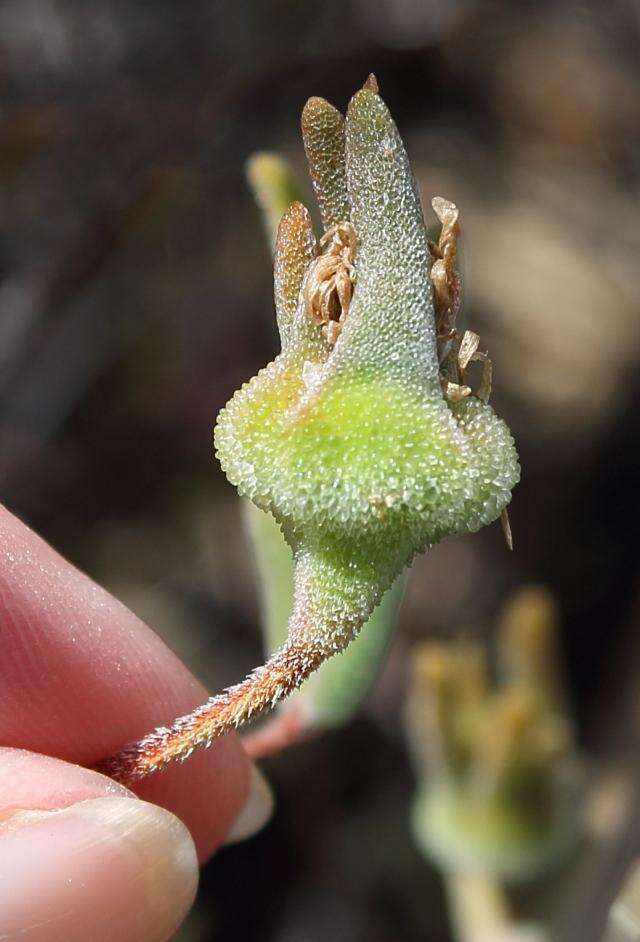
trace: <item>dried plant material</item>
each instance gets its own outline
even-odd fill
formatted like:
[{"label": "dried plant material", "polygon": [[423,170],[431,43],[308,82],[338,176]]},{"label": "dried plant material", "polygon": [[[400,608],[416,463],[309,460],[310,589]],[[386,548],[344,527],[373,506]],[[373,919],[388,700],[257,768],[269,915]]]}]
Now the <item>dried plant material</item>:
[{"label": "dried plant material", "polygon": [[505,507],[500,516],[500,519],[503,532],[506,543],[509,550],[513,551],[514,546],[512,530],[508,511]]},{"label": "dried plant material", "polygon": [[446,380],[443,383],[443,390],[446,397],[451,403],[459,403],[464,399],[471,395],[472,391],[470,387]]},{"label": "dried plant material", "polygon": [[323,326],[323,333],[329,346],[333,347],[340,333],[342,324],[349,308],[356,277],[354,263],[358,242],[356,231],[350,222],[343,221],[329,228],[320,241],[321,255],[310,264],[304,288],[304,298],[307,311],[316,323]]},{"label": "dried plant material", "polygon": [[461,277],[456,269],[457,245],[460,230],[458,221],[460,212],[455,204],[441,197],[435,197],[432,201],[433,208],[442,226],[438,244],[430,242],[429,246],[433,260],[430,276],[434,289],[434,299],[436,314],[436,325],[438,337],[441,343],[451,338],[455,333],[457,317],[461,303]]},{"label": "dried plant material", "polygon": [[464,372],[477,353],[480,341],[479,335],[471,331],[467,330],[464,334],[458,352],[458,364],[460,369]]},{"label": "dried plant material", "polygon": [[457,367],[461,380],[464,380],[466,371],[471,362],[479,362],[483,363],[481,377],[476,394],[478,398],[485,402],[489,402],[492,384],[492,363],[486,352],[479,350],[480,337],[476,333],[466,330],[457,350]]},{"label": "dried plant material", "polygon": [[465,383],[465,373],[471,362],[480,361],[484,364],[476,396],[483,402],[489,402],[492,384],[492,364],[487,353],[479,349],[480,339],[476,333],[467,330],[461,337],[457,330],[457,321],[462,299],[462,286],[460,273],[456,270],[457,248],[460,231],[458,206],[442,197],[435,197],[431,204],[442,226],[438,243],[428,242],[432,260],[430,279],[433,286],[442,386],[446,396],[454,404],[474,393]]},{"label": "dried plant material", "polygon": [[480,381],[477,392],[477,397],[483,402],[488,403],[491,396],[493,375],[493,365],[487,354],[481,354],[478,358],[483,360],[483,368]]}]

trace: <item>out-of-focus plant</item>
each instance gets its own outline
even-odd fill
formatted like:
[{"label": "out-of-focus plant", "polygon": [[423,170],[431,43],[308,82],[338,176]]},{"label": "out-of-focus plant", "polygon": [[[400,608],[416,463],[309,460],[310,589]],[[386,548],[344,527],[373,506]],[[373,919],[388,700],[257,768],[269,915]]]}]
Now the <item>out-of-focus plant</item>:
[{"label": "out-of-focus plant", "polygon": [[640,937],[640,864],[636,863],[628,874],[620,891],[613,903],[610,910],[603,942],[636,942]]},{"label": "out-of-focus plant", "polygon": [[271,152],[263,151],[252,155],[246,164],[246,175],[255,199],[262,213],[264,225],[271,249],[275,251],[278,228],[283,215],[290,205],[303,199],[302,190],[288,162],[279,155]]},{"label": "out-of-focus plant", "polygon": [[487,655],[481,645],[473,642],[427,643],[415,650],[407,717],[407,734],[414,758],[419,785],[412,812],[412,828],[418,848],[445,873],[455,929],[463,942],[529,937],[534,929],[515,922],[503,886],[526,883],[547,874],[563,862],[577,843],[580,827],[580,809],[571,726],[565,712],[556,649],[556,615],[553,601],[546,591],[532,586],[516,593],[504,610],[497,642],[497,684],[490,681]]},{"label": "out-of-focus plant", "polygon": [[[142,777],[264,712],[292,692],[324,662],[350,645],[388,590],[416,554],[449,535],[473,532],[503,515],[520,472],[511,433],[488,404],[488,364],[475,334],[458,335],[455,324],[461,289],[455,267],[458,215],[456,207],[441,198],[433,201],[443,229],[437,246],[428,242],[419,197],[401,138],[371,76],[350,102],[346,119],[324,99],[310,98],[301,117],[306,150],[325,232],[317,244],[307,209],[294,202],[281,219],[276,242],[274,271],[276,314],[283,351],[236,394],[219,415],[215,432],[216,453],[231,483],[278,523],[294,558],[293,605],[285,641],[262,667],[169,728],[160,728],[103,764],[102,769],[123,782]],[[477,396],[467,382],[466,369],[480,358],[485,367]]]}]

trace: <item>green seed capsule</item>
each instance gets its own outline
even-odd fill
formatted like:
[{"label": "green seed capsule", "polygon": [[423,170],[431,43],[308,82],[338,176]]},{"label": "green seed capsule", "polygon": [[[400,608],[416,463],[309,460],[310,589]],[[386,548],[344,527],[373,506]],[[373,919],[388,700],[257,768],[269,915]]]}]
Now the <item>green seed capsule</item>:
[{"label": "green seed capsule", "polygon": [[[345,161],[336,158],[339,125],[330,106],[315,98],[306,110],[306,126],[310,126],[309,109],[322,118],[313,123],[314,182],[328,219],[345,192],[357,242],[354,260],[355,284],[349,307],[340,318],[340,333],[332,344],[305,304],[305,284],[313,275],[316,254],[309,217],[302,204],[292,204],[281,222],[276,250],[276,302],[283,352],[237,393],[219,416],[215,437],[216,451],[229,480],[246,496],[276,519],[293,551],[298,570],[304,572],[309,634],[353,635],[412,556],[448,535],[474,531],[501,516],[520,473],[511,434],[489,405],[471,396],[453,405],[443,395],[440,381],[432,285],[429,279],[430,256],[420,202],[403,143],[383,101],[370,87],[357,92],[349,106],[344,130]],[[317,155],[332,154],[330,175]],[[321,146],[323,128],[327,135],[326,149]],[[335,178],[343,167],[344,181]]]},{"label": "green seed capsule", "polygon": [[[276,313],[282,348],[278,357],[236,393],[217,418],[214,447],[230,482],[258,507],[272,515],[292,551],[294,566],[293,608],[284,644],[245,680],[218,695],[170,728],[160,728],[101,766],[123,782],[139,778],[267,710],[298,687],[315,670],[354,639],[384,595],[416,554],[446,536],[474,531],[500,517],[520,476],[517,456],[509,430],[483,399],[472,397],[451,349],[447,349],[446,379],[457,400],[443,396],[433,289],[430,277],[432,259],[416,185],[396,126],[370,78],[350,102],[345,121],[327,102],[312,98],[303,112],[303,134],[314,186],[326,230],[317,246],[309,214],[301,203],[293,203],[282,216],[276,240],[274,274]],[[456,276],[448,286],[451,244],[439,257],[439,298],[457,297]],[[456,322],[454,302],[438,314],[438,327]],[[254,186],[264,170],[253,166]],[[455,238],[457,215],[446,238]]]}]

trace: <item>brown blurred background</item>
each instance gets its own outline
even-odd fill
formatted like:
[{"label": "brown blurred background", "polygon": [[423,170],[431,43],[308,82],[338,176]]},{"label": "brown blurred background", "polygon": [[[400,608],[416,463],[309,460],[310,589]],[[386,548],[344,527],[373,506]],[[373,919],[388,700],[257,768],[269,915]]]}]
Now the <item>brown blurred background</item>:
[{"label": "brown blurred background", "polygon": [[[400,725],[408,649],[416,639],[470,632],[490,638],[497,608],[513,587],[535,580],[553,590],[563,613],[565,658],[581,743],[589,756],[634,767],[640,729],[638,415],[640,332],[640,3],[636,0],[513,3],[506,0],[211,1],[5,0],[0,5],[0,494],[10,507],[153,625],[213,689],[239,678],[262,658],[253,575],[234,494],[212,457],[211,432],[216,413],[235,389],[269,359],[276,349],[268,246],[244,178],[244,162],[255,149],[280,150],[305,174],[297,118],[308,95],[323,95],[342,108],[372,70],[403,134],[428,209],[432,195],[443,195],[461,206],[464,243],[465,318],[487,344],[494,363],[494,405],[510,424],[520,449],[524,477],[510,509],[517,551],[509,555],[497,526],[474,537],[447,542],[416,562],[391,657],[362,717],[348,728],[296,749],[266,764],[279,798],[276,818],[260,838],[221,854],[205,869],[199,902],[180,939],[292,942],[438,942],[449,938],[440,879],[413,847],[406,818],[413,782]],[[595,924],[624,864],[640,851],[640,830],[630,829],[576,924]]]}]

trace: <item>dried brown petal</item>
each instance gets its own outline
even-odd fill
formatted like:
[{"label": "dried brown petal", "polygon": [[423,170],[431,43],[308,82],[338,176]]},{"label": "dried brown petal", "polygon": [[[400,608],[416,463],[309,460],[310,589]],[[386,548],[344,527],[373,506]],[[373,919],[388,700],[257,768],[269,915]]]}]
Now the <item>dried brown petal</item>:
[{"label": "dried brown petal", "polygon": [[500,518],[501,523],[505,540],[509,549],[512,551],[514,547],[512,531],[508,510],[505,508],[502,512]]},{"label": "dried brown petal", "polygon": [[[353,264],[358,240],[354,227],[348,221],[342,221],[327,230],[320,240],[322,254],[314,260],[309,270],[304,290],[305,304],[308,312],[316,323],[327,325],[333,322],[341,323],[347,313],[351,300],[355,275]],[[339,333],[334,328],[322,331],[329,344],[333,345]]]},{"label": "dried brown petal", "polygon": [[460,369],[464,372],[471,361],[475,356],[478,350],[480,339],[479,335],[471,331],[467,330],[464,334],[461,341],[458,353],[458,361]]},{"label": "dried brown petal", "polygon": [[455,403],[459,402],[471,395],[472,391],[470,387],[449,381],[444,382],[444,393],[446,397],[450,402]]},{"label": "dried brown petal", "polygon": [[484,402],[488,402],[491,394],[492,386],[492,379],[493,371],[492,362],[489,358],[485,356],[484,361],[482,375],[477,394],[478,398]]}]

